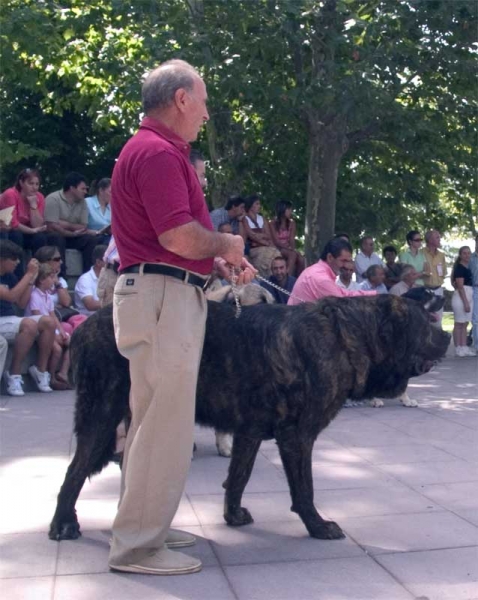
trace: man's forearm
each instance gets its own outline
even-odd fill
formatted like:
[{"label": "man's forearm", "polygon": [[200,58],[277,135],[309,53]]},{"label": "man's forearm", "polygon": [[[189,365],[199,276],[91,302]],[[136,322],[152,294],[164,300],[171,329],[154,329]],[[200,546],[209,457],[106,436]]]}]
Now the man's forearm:
[{"label": "man's forearm", "polygon": [[198,260],[224,255],[229,249],[228,235],[207,230],[194,220],[193,222],[189,223],[170,230],[159,236],[159,241],[161,245],[169,251],[187,259],[194,259]]}]

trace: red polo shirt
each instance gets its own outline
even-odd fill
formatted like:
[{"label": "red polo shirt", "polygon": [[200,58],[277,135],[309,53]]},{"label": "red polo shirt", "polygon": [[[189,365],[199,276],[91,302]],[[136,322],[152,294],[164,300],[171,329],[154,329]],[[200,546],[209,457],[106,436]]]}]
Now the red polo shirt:
[{"label": "red polo shirt", "polygon": [[182,139],[156,119],[147,117],[142,121],[139,131],[123,147],[113,172],[112,183],[112,228],[120,257],[120,269],[143,262],[168,264],[206,275],[212,271],[213,259],[192,260],[183,258],[165,249],[158,241],[158,236],[169,230],[196,220],[208,230],[213,230],[203,193],[196,174],[189,160],[190,146]]},{"label": "red polo shirt", "polygon": [[[10,225],[13,229],[17,229],[20,223],[29,227],[33,227],[30,218],[30,207],[28,202],[15,187],[11,187],[3,192],[0,197],[0,209],[6,208],[10,206],[15,206]],[[36,192],[38,210],[41,216],[44,217],[45,203],[45,198],[40,192]]]}]

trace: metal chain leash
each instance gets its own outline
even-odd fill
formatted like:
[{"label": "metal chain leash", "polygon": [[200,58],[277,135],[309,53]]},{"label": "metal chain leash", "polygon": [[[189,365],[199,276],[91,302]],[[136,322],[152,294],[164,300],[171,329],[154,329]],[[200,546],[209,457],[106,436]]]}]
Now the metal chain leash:
[{"label": "metal chain leash", "polygon": [[[236,307],[236,312],[235,317],[237,318],[240,316],[242,308],[240,303],[237,285],[238,276],[234,267],[230,265],[230,273],[231,289],[233,294]],[[257,274],[256,274],[255,278],[258,280],[263,282],[290,297],[300,301],[300,302],[305,303],[305,300],[302,299],[288,291],[280,286]]]}]

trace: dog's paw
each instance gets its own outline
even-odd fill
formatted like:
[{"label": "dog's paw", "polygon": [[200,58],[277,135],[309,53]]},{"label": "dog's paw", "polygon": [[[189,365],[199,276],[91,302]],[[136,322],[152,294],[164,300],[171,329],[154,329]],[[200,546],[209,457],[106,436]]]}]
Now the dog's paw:
[{"label": "dog's paw", "polygon": [[332,521],[322,521],[310,529],[308,526],[308,530],[311,536],[318,539],[341,539],[345,538],[345,535],[338,524]]},{"label": "dog's paw", "polygon": [[379,408],[384,406],[384,402],[381,399],[377,398],[373,398],[370,402],[370,406],[375,408]]},{"label": "dog's paw", "polygon": [[78,522],[67,522],[69,523],[64,523],[59,527],[54,523],[51,524],[49,534],[48,534],[50,539],[56,541],[67,540],[71,540],[78,539],[82,535],[80,529]]},{"label": "dog's paw", "polygon": [[225,457],[230,458],[232,450],[233,438],[231,434],[216,431],[216,447],[219,455]]},{"label": "dog's paw", "polygon": [[418,403],[415,399],[411,399],[408,395],[409,394],[406,394],[400,398],[401,403],[405,406],[408,407],[418,407]]},{"label": "dog's paw", "polygon": [[240,507],[232,512],[233,511],[224,513],[224,518],[227,524],[231,526],[241,526],[253,523],[253,519],[251,514],[245,507]]}]

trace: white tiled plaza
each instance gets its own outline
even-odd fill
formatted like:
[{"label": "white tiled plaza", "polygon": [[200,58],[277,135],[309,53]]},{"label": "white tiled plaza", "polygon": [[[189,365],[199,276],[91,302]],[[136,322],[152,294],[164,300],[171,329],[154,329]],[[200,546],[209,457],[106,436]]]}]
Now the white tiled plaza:
[{"label": "white tiled plaza", "polygon": [[0,514],[0,594],[6,600],[232,600],[478,600],[478,359],[449,357],[429,375],[413,380],[408,393],[419,401],[419,409],[405,408],[391,401],[383,409],[347,408],[318,439],[314,453],[315,503],[324,516],[338,521],[348,537],[340,541],[311,540],[299,518],[291,512],[288,487],[274,442],[264,442],[243,501],[255,518],[255,523],[239,529],[227,527],[222,518],[223,484],[229,461],[216,455],[213,431],[197,429],[196,440],[198,447],[175,525],[198,535],[198,544],[189,551],[200,557],[204,566],[199,574],[175,577],[143,576],[111,573],[107,566],[109,532],[116,508],[120,477],[119,467],[113,463],[84,487],[76,508],[84,535],[77,541],[55,543],[46,535],[74,443],[72,428],[74,393],[30,394],[21,399],[0,396],[1,509]]}]

